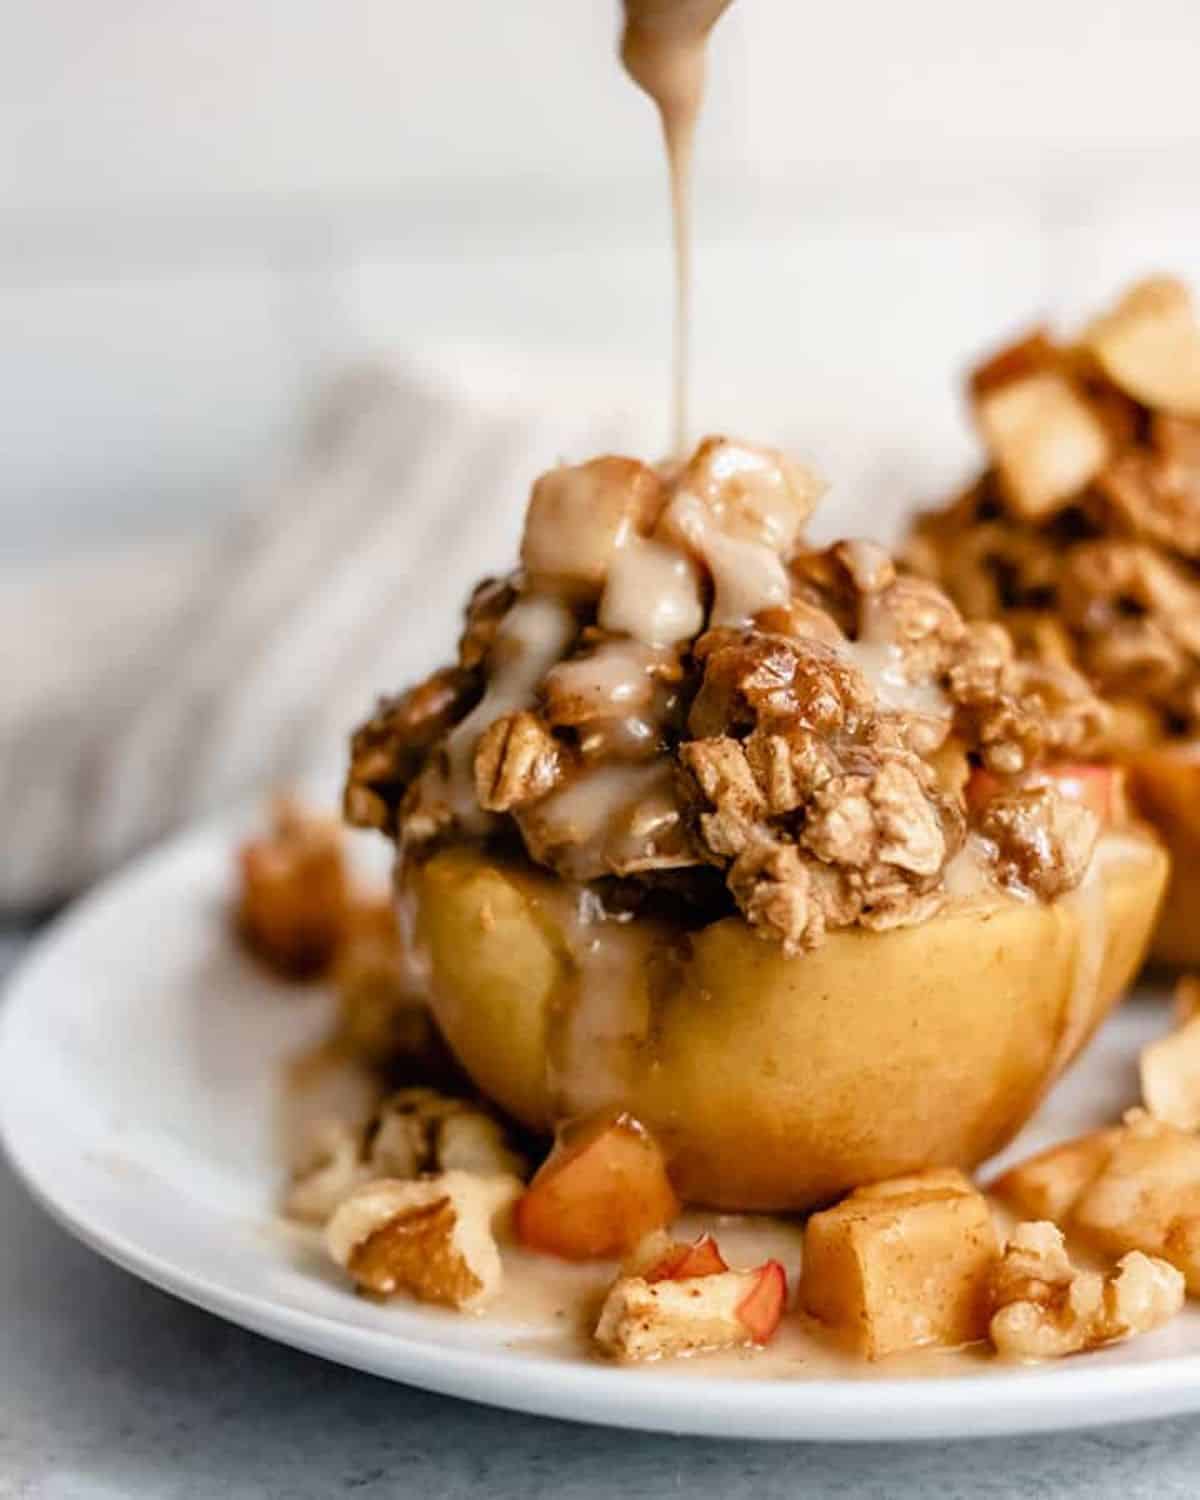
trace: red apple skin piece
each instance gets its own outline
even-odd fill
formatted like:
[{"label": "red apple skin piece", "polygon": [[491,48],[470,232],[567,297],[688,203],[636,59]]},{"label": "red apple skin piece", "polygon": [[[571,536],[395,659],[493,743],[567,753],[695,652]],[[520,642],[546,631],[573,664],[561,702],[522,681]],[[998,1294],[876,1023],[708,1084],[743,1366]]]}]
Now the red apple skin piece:
[{"label": "red apple skin piece", "polygon": [[776,1331],[785,1310],[787,1291],[786,1271],[778,1260],[770,1260],[758,1268],[758,1280],[738,1305],[736,1313],[756,1344],[766,1344]]},{"label": "red apple skin piece", "polygon": [[647,1233],[663,1228],[677,1217],[681,1207],[669,1180],[663,1154],[650,1134],[629,1114],[621,1113],[566,1130],[515,1207],[516,1236],[526,1247],[571,1260],[620,1257],[632,1250]]},{"label": "red apple skin piece", "polygon": [[[1121,767],[1080,763],[1064,763],[1039,769],[1030,779],[1048,781],[1057,786],[1063,796],[1089,807],[1097,816],[1104,827],[1112,827],[1126,820],[1125,773]],[[968,782],[966,793],[968,804],[978,810],[1013,783],[984,769],[975,769]]]},{"label": "red apple skin piece", "polygon": [[728,1267],[714,1238],[706,1232],[690,1244],[677,1244],[643,1275],[648,1284],[664,1280],[684,1280],[727,1271]]}]

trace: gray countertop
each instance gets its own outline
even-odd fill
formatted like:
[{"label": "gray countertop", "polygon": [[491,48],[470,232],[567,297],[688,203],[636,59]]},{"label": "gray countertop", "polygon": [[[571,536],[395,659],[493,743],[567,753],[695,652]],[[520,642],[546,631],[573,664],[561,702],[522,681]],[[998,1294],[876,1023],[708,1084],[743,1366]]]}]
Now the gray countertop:
[{"label": "gray countertop", "polygon": [[[432,1396],[341,1368],[271,1343],[161,1294],[104,1262],[65,1235],[29,1200],[6,1166],[0,1166],[0,1496],[60,1500],[233,1500],[253,1496],[321,1500],[340,1495],[482,1496],[584,1500],[607,1495],[769,1500],[773,1496],[954,1497],[1087,1497],[1092,1500],[1161,1500],[1196,1496],[1200,1471],[1200,1418],[1072,1435],[918,1446],[760,1445],[641,1435],[545,1421]],[[0,937],[0,965],[19,946]]]}]

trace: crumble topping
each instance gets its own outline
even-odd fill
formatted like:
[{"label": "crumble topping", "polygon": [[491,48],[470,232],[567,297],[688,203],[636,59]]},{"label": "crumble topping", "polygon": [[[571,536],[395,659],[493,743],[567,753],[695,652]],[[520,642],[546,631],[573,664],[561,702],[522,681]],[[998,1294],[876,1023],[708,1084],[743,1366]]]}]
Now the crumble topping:
[{"label": "crumble topping", "polygon": [[[945,900],[944,870],[963,847],[971,818],[962,789],[974,764],[1009,785],[1047,758],[1084,755],[1104,727],[1103,709],[1068,663],[1019,658],[1004,629],[966,623],[945,592],[925,578],[901,575],[883,550],[860,540],[812,550],[801,539],[819,488],[810,475],[771,450],[709,437],[686,464],[668,472],[616,457],[554,470],[534,485],[521,552],[524,570],[475,591],[455,664],[380,708],[354,736],[345,804],[349,821],[389,832],[408,856],[455,837],[506,841],[560,876],[618,895],[622,910],[664,894],[703,921],[737,908],[760,933],[791,952],[816,946],[828,931],[856,924],[878,929],[923,922]],[[1049,898],[1081,881],[1091,852],[1087,826],[1052,786],[1017,791],[992,812],[990,837],[997,877]]]},{"label": "crumble topping", "polygon": [[954,503],[921,519],[908,555],[916,570],[942,585],[968,617],[1004,621],[1020,646],[1048,664],[1078,667],[1115,706],[1111,735],[1117,748],[1138,748],[1166,737],[1200,733],[1200,329],[1187,289],[1161,277],[1135,287],[1072,346],[1039,331],[993,357],[970,379],[970,399],[989,455],[989,469]]}]

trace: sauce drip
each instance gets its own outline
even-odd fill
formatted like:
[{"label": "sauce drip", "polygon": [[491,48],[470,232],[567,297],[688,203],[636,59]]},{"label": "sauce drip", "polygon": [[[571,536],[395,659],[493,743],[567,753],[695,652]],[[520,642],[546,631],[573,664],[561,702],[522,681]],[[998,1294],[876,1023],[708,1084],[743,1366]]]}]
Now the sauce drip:
[{"label": "sauce drip", "polygon": [[675,296],[673,407],[673,449],[681,455],[687,447],[690,350],[691,243],[690,221],[691,169],[695,131],[704,92],[707,36],[731,0],[625,0],[625,24],[621,44],[621,59],[631,78],[647,93],[659,109],[669,168],[675,257]]},{"label": "sauce drip", "polygon": [[480,737],[491,724],[506,714],[528,707],[543,676],[563,655],[577,630],[573,615],[564,603],[550,596],[533,594],[518,600],[501,623],[492,653],[493,665],[486,692],[475,708],[454,728],[446,743],[448,767],[445,790],[448,803],[468,832],[485,832],[488,820],[479,807],[474,794],[473,757]]}]

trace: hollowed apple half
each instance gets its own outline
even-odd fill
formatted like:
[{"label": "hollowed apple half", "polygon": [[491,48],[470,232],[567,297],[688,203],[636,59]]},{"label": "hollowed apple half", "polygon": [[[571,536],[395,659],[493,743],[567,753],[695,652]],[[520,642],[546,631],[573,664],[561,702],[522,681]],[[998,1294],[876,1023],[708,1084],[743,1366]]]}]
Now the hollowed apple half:
[{"label": "hollowed apple half", "polygon": [[1144,751],[1128,763],[1130,794],[1141,815],[1153,824],[1171,855],[1171,877],[1151,947],[1151,957],[1161,963],[1181,967],[1200,967],[1200,741],[1191,741]]},{"label": "hollowed apple half", "polygon": [[[652,960],[632,971],[638,994],[613,996],[617,1014],[643,1018],[622,1041],[619,1070],[607,1063],[579,1084],[608,1090],[605,1103],[628,1110],[652,1132],[667,1153],[674,1187],[689,1202],[733,1210],[802,1210],[856,1186],[934,1165],[974,1166],[1004,1144],[1028,1118],[1047,1089],[1115,1003],[1143,960],[1167,878],[1168,858],[1149,833],[1109,834],[1097,886],[1047,904],[990,894],[952,907],[922,925],[875,934],[858,928],[835,932],[816,950],[790,959],[734,916],[691,933],[667,930]],[[562,921],[562,885],[546,874],[463,847],[440,852],[405,878],[414,938],[428,963],[434,1011],[449,1044],[483,1093],[526,1126],[545,1132],[578,1111],[554,1055],[564,1016],[578,990],[578,971]]]}]

